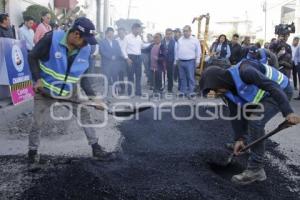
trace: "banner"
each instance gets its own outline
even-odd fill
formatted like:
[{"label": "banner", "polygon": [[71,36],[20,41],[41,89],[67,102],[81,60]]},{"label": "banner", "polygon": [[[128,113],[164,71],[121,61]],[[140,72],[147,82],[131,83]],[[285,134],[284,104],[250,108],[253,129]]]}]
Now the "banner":
[{"label": "banner", "polygon": [[0,42],[2,43],[2,52],[4,52],[4,57],[5,65],[7,70],[8,84],[10,88],[11,98],[14,105],[27,101],[33,98],[34,94],[32,83],[31,74],[29,67],[28,60],[28,55],[25,41],[14,40],[7,38],[0,38]]}]

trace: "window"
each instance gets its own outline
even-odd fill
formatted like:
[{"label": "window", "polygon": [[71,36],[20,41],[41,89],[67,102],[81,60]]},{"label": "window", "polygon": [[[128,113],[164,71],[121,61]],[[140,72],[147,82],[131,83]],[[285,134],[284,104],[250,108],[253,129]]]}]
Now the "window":
[{"label": "window", "polygon": [[0,0],[0,13],[3,13],[5,10],[5,0]]}]

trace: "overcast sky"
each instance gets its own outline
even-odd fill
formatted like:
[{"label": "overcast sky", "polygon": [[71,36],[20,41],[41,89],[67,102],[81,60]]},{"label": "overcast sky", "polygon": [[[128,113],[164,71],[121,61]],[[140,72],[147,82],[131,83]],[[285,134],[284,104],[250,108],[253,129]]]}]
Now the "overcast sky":
[{"label": "overcast sky", "polygon": [[[211,17],[212,23],[218,21],[231,20],[237,18],[244,20],[248,17],[248,19],[254,22],[253,27],[264,26],[264,13],[262,7],[264,0],[132,0],[131,18],[140,18],[145,24],[147,21],[155,23],[158,30],[163,30],[167,27],[173,28],[178,27],[180,28],[187,24],[191,24],[192,18],[203,14],[210,13]],[[129,0],[111,0],[111,3],[115,8],[117,16],[127,18],[128,4]],[[267,0],[269,9],[281,2],[286,2],[286,0]]]}]

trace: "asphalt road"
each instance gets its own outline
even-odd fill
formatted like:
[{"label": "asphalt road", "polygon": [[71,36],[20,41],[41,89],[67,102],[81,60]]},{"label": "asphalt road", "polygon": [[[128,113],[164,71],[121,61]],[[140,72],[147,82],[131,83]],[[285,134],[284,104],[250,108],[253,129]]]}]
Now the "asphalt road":
[{"label": "asphalt road", "polygon": [[[300,199],[299,183],[300,167],[293,163],[286,164],[290,159],[286,154],[282,152],[277,142],[267,141],[268,159],[266,163],[267,181],[243,187],[234,185],[230,181],[231,176],[242,171],[245,167],[245,156],[235,160],[228,168],[219,168],[206,162],[218,152],[223,153],[225,143],[232,140],[230,122],[221,120],[201,121],[195,118],[183,121],[174,120],[170,113],[164,113],[161,120],[153,120],[153,109],[140,113],[140,118],[117,123],[114,127],[125,138],[122,143],[123,152],[119,159],[113,162],[98,162],[86,156],[73,154],[72,156],[44,156],[43,159],[48,161],[43,170],[33,174],[26,171],[26,161],[23,155],[9,155],[0,157],[0,199],[45,199],[96,199],[113,199],[185,199],[222,200],[231,199],[244,200],[248,199],[275,200],[281,200]],[[181,106],[176,109],[177,116],[188,116],[190,111],[188,107]],[[202,106],[198,112],[204,115],[205,110]],[[52,138],[54,142],[60,138]]]}]

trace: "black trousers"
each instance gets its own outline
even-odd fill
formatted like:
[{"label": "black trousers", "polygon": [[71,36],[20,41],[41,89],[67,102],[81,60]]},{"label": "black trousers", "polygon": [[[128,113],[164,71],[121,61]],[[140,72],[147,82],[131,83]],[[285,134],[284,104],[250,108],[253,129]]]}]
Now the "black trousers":
[{"label": "black trousers", "polygon": [[[128,81],[133,82],[131,83],[135,84],[135,95],[137,96],[141,96],[142,94],[141,82],[142,72],[142,60],[141,55],[128,55],[129,57],[132,61],[133,62],[131,66],[128,65],[127,67],[127,71]],[[130,96],[132,92],[132,88],[130,87],[129,86],[128,91],[128,92]]]},{"label": "black trousers", "polygon": [[300,67],[298,64],[298,66],[293,63],[293,72],[292,70],[293,78],[294,88],[297,88],[298,84],[298,80],[300,84],[300,80],[299,69],[298,68]]},{"label": "black trousers", "polygon": [[172,92],[173,88],[174,76],[174,62],[167,62],[167,72],[168,88],[168,92]]},{"label": "black trousers", "polygon": [[153,88],[154,92],[160,91],[162,88],[162,71],[160,70],[156,70],[155,72],[152,68],[151,73],[151,85]]}]

